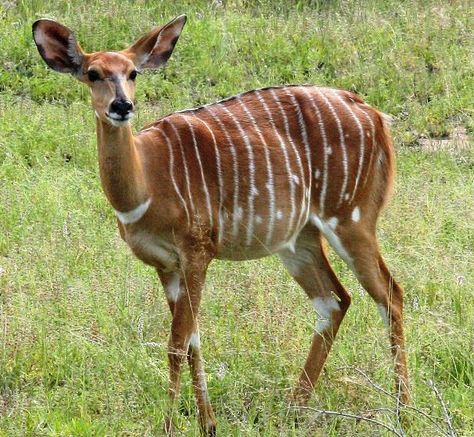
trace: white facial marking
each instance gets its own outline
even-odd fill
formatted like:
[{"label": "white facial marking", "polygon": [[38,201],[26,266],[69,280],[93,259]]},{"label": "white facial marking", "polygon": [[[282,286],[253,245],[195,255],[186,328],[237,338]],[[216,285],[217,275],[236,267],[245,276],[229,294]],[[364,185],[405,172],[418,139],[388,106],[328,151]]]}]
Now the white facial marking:
[{"label": "white facial marking", "polygon": [[132,210],[127,212],[120,212],[115,210],[115,213],[120,222],[125,225],[128,224],[132,224],[140,220],[144,215],[147,211],[151,203],[151,197],[149,199],[142,203]]},{"label": "white facial marking", "polygon": [[389,327],[389,323],[387,311],[385,305],[381,304],[377,304],[378,310],[384,323],[387,328]]},{"label": "white facial marking", "polygon": [[355,207],[352,213],[352,220],[355,222],[359,222],[360,220],[360,211],[359,207]]},{"label": "white facial marking", "polygon": [[315,214],[311,214],[310,220],[322,233],[336,252],[348,265],[353,270],[353,263],[352,259],[343,245],[339,237],[335,231],[339,220],[335,217],[330,218],[329,220],[325,221]]},{"label": "white facial marking", "polygon": [[330,296],[331,297],[315,297],[312,301],[314,307],[318,315],[318,319],[316,323],[315,331],[319,334],[322,334],[329,329],[332,325],[332,312],[340,311],[340,307],[337,301],[334,297]]},{"label": "white facial marking", "polygon": [[165,290],[167,297],[170,301],[176,303],[179,298],[181,294],[180,279],[179,275],[178,274],[174,274],[170,281],[166,284]]}]

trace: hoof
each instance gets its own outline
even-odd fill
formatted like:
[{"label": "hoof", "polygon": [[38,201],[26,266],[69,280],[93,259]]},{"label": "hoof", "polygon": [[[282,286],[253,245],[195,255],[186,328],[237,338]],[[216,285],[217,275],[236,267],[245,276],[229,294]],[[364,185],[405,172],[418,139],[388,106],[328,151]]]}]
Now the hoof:
[{"label": "hoof", "polygon": [[216,425],[215,423],[211,422],[212,423],[202,424],[201,425],[201,432],[203,436],[209,437],[213,437],[217,436]]}]

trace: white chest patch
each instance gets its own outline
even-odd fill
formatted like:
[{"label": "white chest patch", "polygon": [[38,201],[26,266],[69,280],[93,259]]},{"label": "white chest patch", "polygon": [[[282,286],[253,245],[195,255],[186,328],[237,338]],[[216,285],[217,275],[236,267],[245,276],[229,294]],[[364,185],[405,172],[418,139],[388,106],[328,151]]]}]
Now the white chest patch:
[{"label": "white chest patch", "polygon": [[144,215],[147,211],[151,203],[151,198],[150,198],[139,205],[135,208],[127,212],[122,212],[115,210],[115,214],[120,222],[125,225],[128,224],[132,224],[140,220]]}]

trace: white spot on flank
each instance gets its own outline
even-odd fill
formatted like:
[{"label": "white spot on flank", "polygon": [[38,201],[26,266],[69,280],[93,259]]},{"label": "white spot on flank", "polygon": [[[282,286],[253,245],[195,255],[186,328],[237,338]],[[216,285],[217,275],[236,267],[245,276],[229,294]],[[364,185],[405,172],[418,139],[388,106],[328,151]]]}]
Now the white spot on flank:
[{"label": "white spot on flank", "polygon": [[297,185],[299,185],[299,179],[297,175],[295,174],[293,174],[292,177],[293,182]]},{"label": "white spot on flank", "polygon": [[344,247],[339,237],[335,231],[339,220],[335,217],[330,218],[329,220],[325,221],[315,214],[311,214],[310,220],[322,233],[336,252],[348,265],[353,270],[353,264],[352,259],[347,251]]},{"label": "white spot on flank", "polygon": [[382,319],[384,323],[387,328],[389,327],[389,323],[387,311],[385,305],[381,304],[378,304],[377,306]]},{"label": "white spot on flank", "polygon": [[170,301],[176,303],[181,294],[180,279],[180,278],[178,274],[174,274],[171,279],[166,285],[165,290],[167,297]]},{"label": "white spot on flank", "polygon": [[330,296],[331,297],[315,297],[312,301],[314,307],[318,315],[318,319],[316,324],[315,331],[320,334],[322,334],[329,329],[332,325],[332,313],[341,310],[337,301],[334,297]]},{"label": "white spot on flank", "polygon": [[140,220],[144,215],[147,211],[151,203],[151,198],[150,198],[139,205],[135,208],[127,212],[122,212],[115,210],[115,213],[117,217],[122,224],[132,224]]},{"label": "white spot on flank", "polygon": [[360,211],[359,207],[355,207],[352,213],[352,220],[355,222],[359,222],[360,220]]},{"label": "white spot on flank", "polygon": [[314,175],[315,179],[319,179],[321,173],[319,169],[316,169]]},{"label": "white spot on flank", "polygon": [[256,223],[261,224],[262,222],[262,217],[258,215],[256,215],[255,218]]},{"label": "white spot on flank", "polygon": [[332,230],[335,230],[338,224],[338,219],[335,217],[331,217],[333,218],[328,219],[327,224]]},{"label": "white spot on flank", "polygon": [[344,198],[344,200],[349,200],[350,196],[350,194],[349,193],[345,193]]},{"label": "white spot on flank", "polygon": [[276,218],[279,220],[281,220],[283,218],[283,214],[281,210],[278,210],[276,214]]}]

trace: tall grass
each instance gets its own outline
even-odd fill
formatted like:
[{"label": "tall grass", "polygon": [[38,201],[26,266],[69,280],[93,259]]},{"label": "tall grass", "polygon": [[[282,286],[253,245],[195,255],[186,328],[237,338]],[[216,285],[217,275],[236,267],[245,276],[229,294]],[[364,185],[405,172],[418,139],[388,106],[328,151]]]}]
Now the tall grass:
[{"label": "tall grass", "polygon": [[[406,292],[406,326],[413,399],[406,436],[447,435],[449,428],[443,402],[458,435],[474,435],[474,255],[474,152],[470,149],[429,153],[420,146],[423,137],[447,137],[455,126],[464,126],[472,139],[473,65],[473,10],[468,1],[269,1],[97,1],[1,1],[0,6],[0,342],[0,436],[160,435],[166,397],[167,381],[166,345],[170,319],[163,294],[152,270],[135,260],[118,237],[112,212],[105,200],[98,181],[93,118],[86,91],[70,77],[53,73],[41,61],[31,40],[31,22],[40,17],[54,18],[74,29],[85,50],[121,49],[153,26],[184,12],[190,18],[166,70],[139,76],[137,127],[173,110],[199,105],[243,90],[280,83],[312,83],[353,89],[376,107],[394,116],[394,137],[399,150],[397,191],[381,222],[379,234],[384,254]],[[303,293],[274,258],[244,263],[215,262],[209,271],[201,317],[203,347],[211,396],[216,409],[221,435],[310,436],[390,435],[390,431],[367,421],[316,413],[324,409],[375,419],[400,431],[391,396],[393,371],[384,328],[370,299],[339,260],[331,257],[338,274],[354,298],[312,401],[296,426],[287,398],[309,347],[315,316]],[[185,371],[179,425],[182,435],[199,435],[190,379]]]}]

